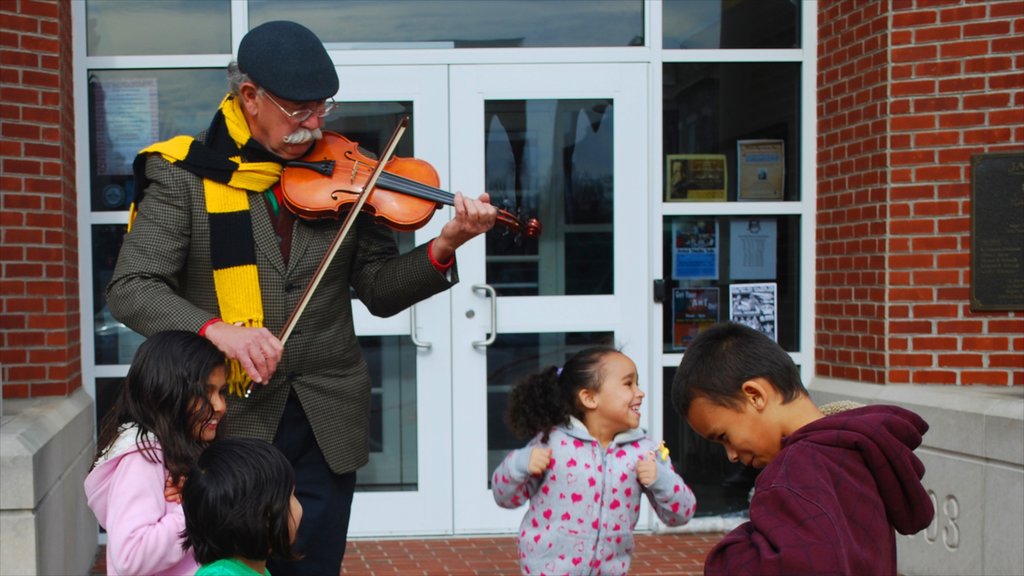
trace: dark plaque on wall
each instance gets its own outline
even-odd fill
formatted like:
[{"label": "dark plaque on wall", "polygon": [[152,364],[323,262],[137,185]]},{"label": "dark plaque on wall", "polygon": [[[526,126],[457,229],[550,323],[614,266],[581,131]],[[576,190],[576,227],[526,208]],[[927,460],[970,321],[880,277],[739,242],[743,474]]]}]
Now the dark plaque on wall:
[{"label": "dark plaque on wall", "polygon": [[972,156],[971,207],[972,212],[971,275],[971,310],[1024,310],[1024,153],[993,153]]}]

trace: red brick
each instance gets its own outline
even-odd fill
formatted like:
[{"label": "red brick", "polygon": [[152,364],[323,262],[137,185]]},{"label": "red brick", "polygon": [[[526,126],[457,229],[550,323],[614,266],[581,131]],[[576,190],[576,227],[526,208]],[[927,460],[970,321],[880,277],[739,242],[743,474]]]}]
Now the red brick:
[{"label": "red brick", "polygon": [[924,370],[914,371],[912,375],[912,382],[916,384],[955,384],[957,381],[957,373],[950,371]]},{"label": "red brick", "polygon": [[962,30],[961,26],[956,25],[952,26],[942,26],[923,28],[919,28],[914,31],[915,42],[922,43],[951,41],[952,40],[960,40],[962,36],[961,32]]},{"label": "red brick", "polygon": [[964,336],[963,341],[962,350],[969,350],[1005,351],[1009,350],[1009,340],[1003,337],[969,336]]},{"label": "red brick", "polygon": [[939,79],[937,92],[941,94],[979,92],[989,89],[997,89],[995,88],[989,88],[986,84],[986,78],[983,76],[970,76],[972,77],[953,78],[943,80]]},{"label": "red brick", "polygon": [[937,22],[937,12],[930,10],[921,10],[910,12],[899,12],[895,11],[892,15],[892,26],[894,29],[908,27],[917,27]]},{"label": "red brick", "polygon": [[[889,88],[892,96],[897,97],[903,96],[930,95],[936,93],[936,82],[933,80],[910,80],[908,81],[895,81],[891,83]],[[977,79],[980,85],[984,86],[983,80]]]},{"label": "red brick", "polygon": [[933,299],[933,289],[929,288],[915,287],[916,288],[898,289],[894,289],[890,290],[890,302],[906,301],[915,302],[931,302]]},{"label": "red brick", "polygon": [[987,76],[988,80],[988,89],[994,91],[1016,89],[1024,88],[1024,75],[1017,71],[1016,73],[1000,75],[991,75]]},{"label": "red brick", "polygon": [[933,365],[933,359],[931,354],[890,354],[890,366],[897,367],[928,367]]},{"label": "red brick", "polygon": [[991,129],[986,129],[968,130],[963,132],[963,140],[964,144],[979,144],[1003,142],[1012,140],[1012,131],[1008,128],[993,128]]},{"label": "red brick", "polygon": [[939,12],[939,21],[944,23],[947,22],[959,22],[969,20],[976,20],[985,18],[987,9],[985,4],[976,4],[956,8],[944,9]]},{"label": "red brick", "polygon": [[913,139],[914,145],[923,147],[940,146],[955,145],[960,143],[960,134],[958,131],[948,130],[947,131],[931,132],[921,132],[913,135]]},{"label": "red brick", "polygon": [[1024,318],[994,318],[988,321],[987,332],[994,333],[1024,334]]},{"label": "red brick", "polygon": [[976,371],[964,370],[960,376],[960,384],[965,385],[1007,385],[1009,382],[1009,376],[1006,372],[986,371]]},{"label": "red brick", "polygon": [[994,110],[988,113],[989,117],[989,123],[992,125],[1018,125],[1024,123],[1024,110],[1016,109],[1011,110]]},{"label": "red brick", "polygon": [[982,126],[986,125],[986,113],[982,112],[965,112],[963,113],[957,113],[943,114],[938,117],[939,127],[948,129],[955,128],[960,128],[968,126]]},{"label": "red brick", "polygon": [[981,368],[984,364],[984,356],[980,354],[940,354],[937,356],[938,362],[938,366],[942,368]]}]

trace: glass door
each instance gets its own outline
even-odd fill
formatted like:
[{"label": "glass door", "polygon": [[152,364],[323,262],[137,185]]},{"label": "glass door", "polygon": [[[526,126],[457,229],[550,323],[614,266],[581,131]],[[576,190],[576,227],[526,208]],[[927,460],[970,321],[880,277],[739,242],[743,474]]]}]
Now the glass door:
[{"label": "glass door", "polygon": [[[355,325],[373,380],[369,464],[358,471],[350,530],[351,537],[450,533],[452,524],[451,475],[450,328],[450,296],[444,292],[390,318],[373,317],[361,303],[354,302]],[[401,118],[408,115],[410,122],[395,155],[425,159],[442,175],[448,175],[447,74],[444,66],[337,67],[341,86],[337,106],[327,120],[326,128],[340,133],[373,155],[379,154]],[[450,216],[442,209],[426,226],[414,232],[397,233],[400,251],[405,252],[435,236]]]},{"label": "glass door", "polygon": [[[459,251],[460,283],[451,290],[454,520],[456,533],[514,532],[525,510],[503,510],[494,503],[489,486],[489,475],[509,450],[525,445],[526,440],[513,437],[503,420],[510,387],[521,377],[549,365],[561,365],[570,353],[593,344],[617,346],[637,362],[642,386],[651,379],[648,359],[648,207],[646,73],[644,65],[624,64],[453,66],[450,73],[452,188],[473,195],[488,190],[493,203],[525,219],[536,218],[543,228],[539,238],[522,237],[499,228],[463,246]],[[652,415],[645,405],[643,425],[648,426]]]}]

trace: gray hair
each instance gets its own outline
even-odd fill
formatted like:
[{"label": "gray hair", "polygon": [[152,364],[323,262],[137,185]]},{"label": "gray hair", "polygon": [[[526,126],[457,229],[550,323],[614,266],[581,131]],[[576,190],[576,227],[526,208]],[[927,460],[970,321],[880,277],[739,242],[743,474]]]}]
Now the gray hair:
[{"label": "gray hair", "polygon": [[235,95],[239,95],[240,88],[243,83],[252,82],[252,79],[245,73],[241,71],[236,61],[231,61],[227,67],[227,79],[230,92]]}]

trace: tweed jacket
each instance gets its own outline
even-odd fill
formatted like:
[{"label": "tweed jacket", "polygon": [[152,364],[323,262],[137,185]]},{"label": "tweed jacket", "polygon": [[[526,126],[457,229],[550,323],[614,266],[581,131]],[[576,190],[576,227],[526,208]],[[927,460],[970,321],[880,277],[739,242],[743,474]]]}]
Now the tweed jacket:
[{"label": "tweed jacket", "polygon": [[[307,415],[320,448],[332,471],[338,474],[354,471],[368,462],[371,380],[354,331],[350,287],[373,315],[391,316],[415,303],[450,287],[459,278],[454,267],[445,275],[431,264],[424,244],[400,256],[391,230],[360,214],[290,336],[275,374],[267,385],[255,385],[249,399],[230,397],[223,432],[273,441],[290,389],[294,389]],[[145,172],[150,181],[130,233],[126,235],[106,294],[111,314],[144,337],[163,330],[196,331],[219,314],[210,256],[210,236],[202,179],[156,155],[148,157]],[[289,262],[284,263],[270,217],[260,194],[250,194],[250,209],[265,327],[277,335],[298,303],[340,227],[342,220],[310,221],[295,219]]]}]

